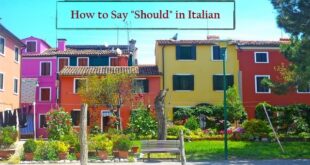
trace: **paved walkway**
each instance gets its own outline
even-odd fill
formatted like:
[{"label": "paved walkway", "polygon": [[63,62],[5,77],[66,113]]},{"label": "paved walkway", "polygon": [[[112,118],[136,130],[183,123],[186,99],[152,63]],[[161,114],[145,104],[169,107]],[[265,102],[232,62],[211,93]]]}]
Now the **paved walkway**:
[{"label": "paved walkway", "polygon": [[[214,161],[196,162],[187,162],[187,165],[310,165],[310,159],[299,159],[297,160],[243,160],[223,161]],[[97,165],[101,164],[106,165],[181,165],[181,163],[179,162],[168,162],[156,161],[152,161],[150,162],[145,162],[125,163],[89,163],[89,165]],[[79,163],[66,163],[69,165],[79,165]],[[58,164],[49,164],[52,165],[60,165]],[[39,164],[35,164],[33,165],[37,165]],[[29,165],[31,164],[26,164]]]}]

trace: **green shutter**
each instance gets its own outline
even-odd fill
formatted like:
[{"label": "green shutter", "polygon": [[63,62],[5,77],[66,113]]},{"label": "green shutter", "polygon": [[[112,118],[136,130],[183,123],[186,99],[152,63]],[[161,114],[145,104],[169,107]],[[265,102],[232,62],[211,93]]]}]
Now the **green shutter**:
[{"label": "green shutter", "polygon": [[149,83],[148,79],[147,79],[143,81],[143,84],[144,88],[143,86],[144,90],[144,93],[148,93],[149,91]]},{"label": "green shutter", "polygon": [[178,76],[177,75],[173,75],[173,90],[178,90],[179,88]]},{"label": "green shutter", "polygon": [[234,84],[234,76],[233,75],[229,75],[225,77],[227,77],[227,88],[232,87]]},{"label": "green shutter", "polygon": [[193,60],[196,60],[196,45],[193,45],[191,48],[191,55]]},{"label": "green shutter", "polygon": [[180,59],[181,57],[181,47],[180,46],[176,46],[176,60]]},{"label": "green shutter", "polygon": [[189,89],[187,90],[194,90],[194,75],[187,76],[190,78],[188,78],[189,80]]},{"label": "green shutter", "polygon": [[217,75],[213,75],[213,90],[223,90],[223,76]]},{"label": "green shutter", "polygon": [[213,59],[215,60],[219,60],[220,58],[220,47],[218,46],[213,46]]}]

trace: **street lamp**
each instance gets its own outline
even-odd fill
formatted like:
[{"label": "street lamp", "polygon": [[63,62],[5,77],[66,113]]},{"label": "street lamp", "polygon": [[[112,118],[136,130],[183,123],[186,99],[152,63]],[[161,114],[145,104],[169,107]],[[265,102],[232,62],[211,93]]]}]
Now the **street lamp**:
[{"label": "street lamp", "polygon": [[225,160],[228,160],[228,152],[227,135],[227,117],[228,119],[227,114],[227,88],[226,71],[226,64],[227,48],[227,41],[225,41],[225,47],[224,45],[225,51],[222,55],[223,61],[223,80],[224,96],[224,104],[223,102],[224,106],[224,154]]}]

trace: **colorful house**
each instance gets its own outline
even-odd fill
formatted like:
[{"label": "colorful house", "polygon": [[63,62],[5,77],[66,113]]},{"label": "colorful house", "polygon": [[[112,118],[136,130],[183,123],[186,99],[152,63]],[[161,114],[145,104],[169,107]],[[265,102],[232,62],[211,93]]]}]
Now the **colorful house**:
[{"label": "colorful house", "polygon": [[[126,102],[121,106],[120,111],[121,112],[120,116],[122,123],[122,127],[126,128],[128,123],[131,111],[136,108],[139,101],[143,101],[151,110],[154,110],[154,104],[155,98],[158,94],[160,89],[160,75],[156,66],[126,66],[93,66],[65,67],[60,73],[60,104],[65,110],[71,114],[73,121],[73,125],[77,128],[79,127],[79,123],[80,109],[82,104],[81,97],[77,93],[79,81],[85,79],[85,76],[93,75],[104,76],[108,74],[126,73],[131,74],[136,74],[135,81],[138,87],[137,94],[134,96],[138,99],[134,99],[133,102]],[[95,126],[95,125],[100,126],[101,130],[104,131],[110,127],[109,122],[112,116],[111,110],[108,107],[102,106],[94,108],[92,107],[89,108],[89,116],[88,123],[90,127]],[[117,57],[120,65],[122,60],[127,56],[122,55]]]},{"label": "colorful house", "polygon": [[303,89],[296,89],[284,95],[277,95],[273,93],[271,89],[264,87],[260,82],[265,78],[269,78],[273,80],[278,81],[282,79],[278,71],[274,70],[278,66],[288,66],[289,62],[280,52],[280,44],[288,40],[282,40],[280,41],[238,41],[238,56],[240,68],[241,86],[240,90],[242,94],[243,102],[249,118],[255,118],[255,108],[258,103],[262,102],[266,102],[272,105],[286,105],[299,103],[310,104],[310,87]]},{"label": "colorful house", "polygon": [[[22,53],[23,56],[22,61],[22,75],[24,83],[33,84],[35,80],[36,87],[30,89],[26,88],[23,91],[24,97],[26,101],[21,104],[25,106],[33,103],[33,108],[31,112],[36,114],[34,119],[28,119],[30,120],[34,120],[36,124],[36,137],[42,136],[47,137],[46,126],[46,113],[55,108],[59,107],[59,86],[58,73],[66,66],[121,66],[136,65],[137,61],[137,49],[135,46],[136,40],[130,40],[128,45],[112,45],[108,46],[100,45],[66,45],[66,39],[58,39],[57,48],[51,48],[44,40],[34,37],[30,37],[22,40],[26,44],[26,48]],[[124,52],[129,56],[117,58],[116,56],[117,52]],[[28,96],[34,93],[35,97],[33,102],[29,101]]]},{"label": "colorful house", "polygon": [[226,55],[227,73],[227,78],[228,86],[236,85],[238,89],[239,65],[237,54],[236,45],[232,42],[216,39],[211,39],[209,40],[157,40],[155,50],[156,60],[159,70],[162,74],[161,83],[161,89],[165,88],[169,88],[165,101],[165,106],[169,119],[173,120],[173,113],[181,107],[193,107],[199,104],[209,104],[218,105],[223,104],[223,59]]},{"label": "colorful house", "polygon": [[14,34],[7,29],[0,23],[0,126],[12,125],[8,118],[4,118],[4,114],[8,113],[14,115],[15,113],[15,121],[14,126],[16,123],[16,114],[14,110],[20,107],[20,81],[21,73],[20,75],[21,63],[21,58],[20,53],[24,45]]}]

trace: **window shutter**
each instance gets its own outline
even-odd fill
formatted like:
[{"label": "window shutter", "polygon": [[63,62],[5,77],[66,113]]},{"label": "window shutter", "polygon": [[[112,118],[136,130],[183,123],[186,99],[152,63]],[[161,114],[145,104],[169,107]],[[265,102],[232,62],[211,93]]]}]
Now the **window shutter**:
[{"label": "window shutter", "polygon": [[226,55],[226,48],[220,48],[220,52],[219,59],[224,59]]},{"label": "window shutter", "polygon": [[226,76],[227,78],[227,88],[232,87],[234,84],[234,76],[232,75]]},{"label": "window shutter", "polygon": [[194,60],[196,60],[196,45],[193,45],[191,49],[191,53],[193,61]]},{"label": "window shutter", "polygon": [[216,59],[221,59],[219,58],[220,56],[220,47],[218,46],[213,46],[213,59],[218,60]]},{"label": "window shutter", "polygon": [[180,88],[179,85],[179,80],[177,75],[173,75],[173,90],[178,90]]},{"label": "window shutter", "polygon": [[149,80],[147,79],[143,81],[144,91],[144,93],[148,93],[149,91]]},{"label": "window shutter", "polygon": [[176,60],[179,60],[181,57],[181,47],[180,46],[176,46]]},{"label": "window shutter", "polygon": [[194,90],[194,75],[190,75],[189,78],[189,82],[190,86],[189,90]]}]

